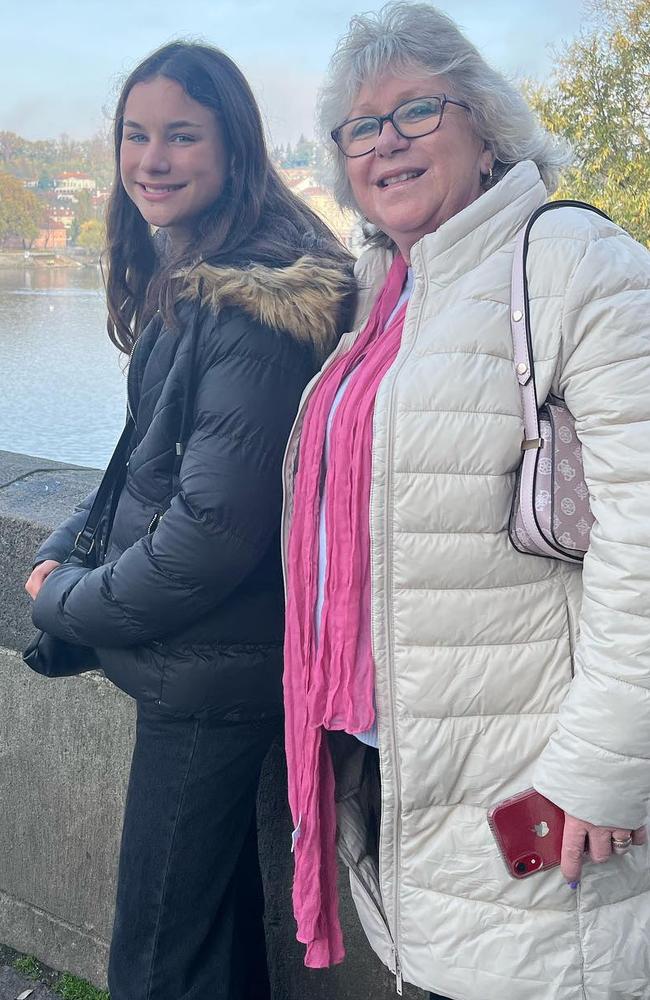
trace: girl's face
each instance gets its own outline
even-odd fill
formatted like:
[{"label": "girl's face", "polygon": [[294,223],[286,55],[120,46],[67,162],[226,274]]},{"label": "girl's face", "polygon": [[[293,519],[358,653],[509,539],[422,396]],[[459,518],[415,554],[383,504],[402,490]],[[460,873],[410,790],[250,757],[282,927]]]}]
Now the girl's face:
[{"label": "girl's face", "polygon": [[124,110],[120,162],[121,179],[127,193],[147,222],[156,227],[165,228],[175,245],[192,243],[199,217],[215,202],[223,190],[229,174],[229,160],[220,123],[212,111],[188,96],[180,84],[165,77],[157,77],[152,80],[136,84],[129,93]]}]

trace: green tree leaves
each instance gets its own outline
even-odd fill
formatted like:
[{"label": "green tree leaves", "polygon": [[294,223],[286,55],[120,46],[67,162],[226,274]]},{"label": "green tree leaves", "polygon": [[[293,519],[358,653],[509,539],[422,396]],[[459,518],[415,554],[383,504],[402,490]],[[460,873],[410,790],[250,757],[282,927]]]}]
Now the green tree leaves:
[{"label": "green tree leaves", "polygon": [[6,241],[15,240],[20,240],[24,246],[29,246],[38,235],[39,223],[43,214],[43,206],[37,197],[30,191],[26,189],[21,181],[8,174],[0,173],[0,245]]},{"label": "green tree leaves", "polygon": [[90,219],[81,223],[77,240],[78,245],[88,251],[98,254],[104,249],[106,241],[106,234],[104,222],[98,219]]},{"label": "green tree leaves", "polygon": [[572,144],[576,155],[575,164],[565,175],[557,196],[577,198],[591,202],[605,211],[637,239],[650,245],[650,0],[591,0],[592,23],[590,28],[562,50],[549,84],[528,85],[528,97],[547,128],[566,137]]}]

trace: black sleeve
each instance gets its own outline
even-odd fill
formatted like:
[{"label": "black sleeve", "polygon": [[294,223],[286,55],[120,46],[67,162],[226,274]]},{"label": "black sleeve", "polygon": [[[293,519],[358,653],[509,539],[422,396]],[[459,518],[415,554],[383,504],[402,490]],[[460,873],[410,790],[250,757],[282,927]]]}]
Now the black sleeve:
[{"label": "black sleeve", "polygon": [[274,332],[239,313],[234,313],[201,339],[194,425],[180,469],[180,488],[153,535],[146,536],[127,549],[116,561],[90,571],[67,565],[55,570],[45,582],[33,607],[34,624],[53,634],[81,644],[111,647],[135,645],[177,632],[224,599],[250,574],[267,550],[280,521],[282,501],[281,470],[284,449],[304,386],[313,372],[313,354],[283,333]]},{"label": "black sleeve", "polygon": [[79,532],[84,526],[97,491],[96,489],[75,507],[74,512],[57,527],[40,546],[35,555],[33,565],[34,567],[47,560],[54,560],[58,562],[63,562],[72,550],[76,538]]}]

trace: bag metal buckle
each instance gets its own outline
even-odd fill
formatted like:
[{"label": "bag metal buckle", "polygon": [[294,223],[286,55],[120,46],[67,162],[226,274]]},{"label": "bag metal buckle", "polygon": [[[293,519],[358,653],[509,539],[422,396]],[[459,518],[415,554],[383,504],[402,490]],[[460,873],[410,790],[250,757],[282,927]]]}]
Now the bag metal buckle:
[{"label": "bag metal buckle", "polygon": [[74,555],[80,555],[86,560],[93,550],[95,546],[95,533],[86,534],[86,530],[85,528],[80,531],[76,537],[73,552]]}]

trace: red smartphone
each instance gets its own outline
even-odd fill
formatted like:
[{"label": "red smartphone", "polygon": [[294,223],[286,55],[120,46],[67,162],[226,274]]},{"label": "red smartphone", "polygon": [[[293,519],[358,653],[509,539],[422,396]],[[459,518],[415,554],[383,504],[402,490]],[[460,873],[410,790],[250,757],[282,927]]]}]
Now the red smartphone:
[{"label": "red smartphone", "polygon": [[531,788],[496,804],[488,813],[488,821],[508,871],[514,878],[523,879],[539,871],[558,866],[560,862],[565,812],[535,790]]}]

